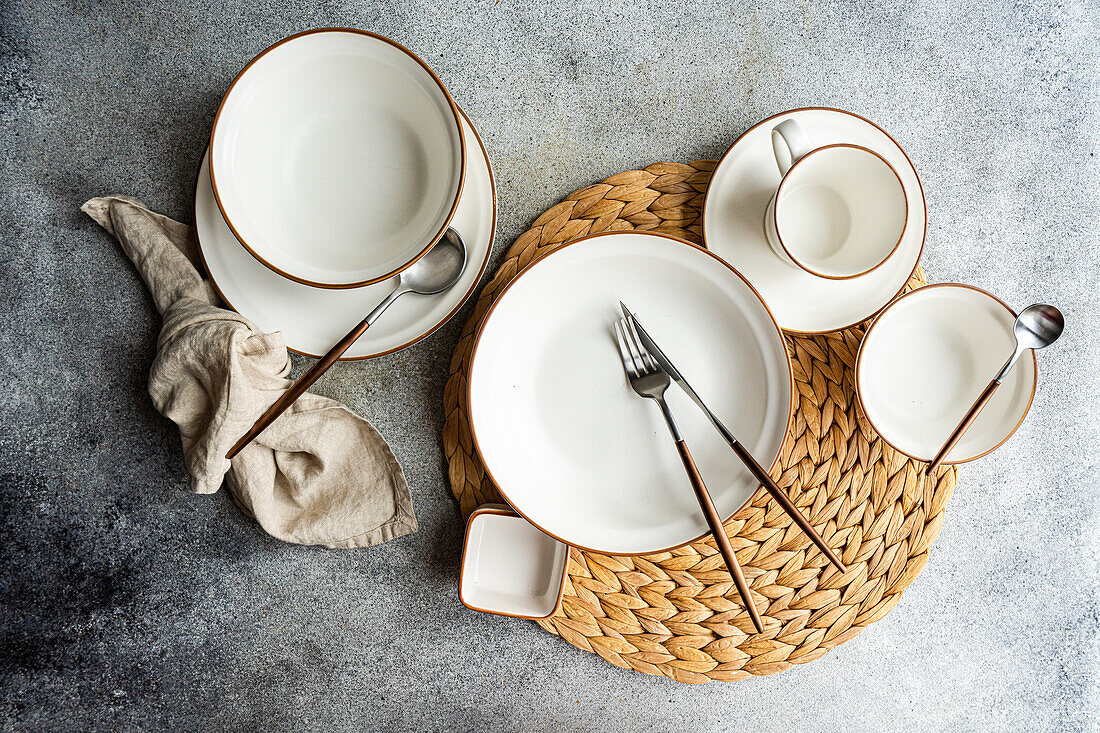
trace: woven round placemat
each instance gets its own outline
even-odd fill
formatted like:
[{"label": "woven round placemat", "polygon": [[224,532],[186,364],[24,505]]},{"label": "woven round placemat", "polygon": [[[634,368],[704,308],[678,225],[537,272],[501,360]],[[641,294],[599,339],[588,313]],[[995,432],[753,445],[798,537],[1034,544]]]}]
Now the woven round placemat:
[{"label": "woven round placemat", "polygon": [[[877,436],[858,406],[853,384],[855,358],[866,324],[821,336],[786,335],[794,372],[795,417],[772,475],[845,562],[848,573],[836,571],[762,488],[725,526],[765,622],[765,633],[756,633],[711,537],[668,552],[644,556],[611,556],[571,549],[565,593],[559,613],[539,623],[543,628],[619,667],[694,683],[772,674],[821,657],[891,611],[927,562],[930,546],[942,527],[945,505],[956,485],[956,468],[946,466],[932,480],[923,477],[923,465],[894,450]],[[602,231],[634,229],[661,232],[701,244],[700,211],[715,161],[698,161],[688,164],[658,163],[614,176],[576,192],[540,216],[515,242],[497,272],[481,293],[453,356],[444,395],[446,417],[443,440],[452,490],[465,517],[482,503],[501,501],[473,446],[466,406],[467,375],[476,330],[492,302],[517,272],[536,258],[577,237]],[[906,289],[926,284],[919,267]]]}]

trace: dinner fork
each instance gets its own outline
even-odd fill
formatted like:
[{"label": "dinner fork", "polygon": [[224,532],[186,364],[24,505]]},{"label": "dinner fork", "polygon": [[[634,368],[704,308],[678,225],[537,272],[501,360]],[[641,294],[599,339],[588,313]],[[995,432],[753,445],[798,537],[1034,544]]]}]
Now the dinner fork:
[{"label": "dinner fork", "polygon": [[626,319],[621,319],[613,324],[621,358],[628,381],[635,393],[656,402],[662,413],[709,527],[756,629],[761,634],[764,630],[763,623],[751,595],[749,587],[704,481],[679,430],[664,398],[665,393],[670,384],[670,377],[649,355]]},{"label": "dinner fork", "polygon": [[706,405],[680,372],[649,335],[644,327],[620,300],[620,305],[626,320],[643,354],[669,375],[692,401],[699,407],[714,427],[753,475],[780,505],[792,520],[812,541],[841,573],[847,573],[847,568],[837,553],[829,547],[788,496],[779,487],[769,474]]}]

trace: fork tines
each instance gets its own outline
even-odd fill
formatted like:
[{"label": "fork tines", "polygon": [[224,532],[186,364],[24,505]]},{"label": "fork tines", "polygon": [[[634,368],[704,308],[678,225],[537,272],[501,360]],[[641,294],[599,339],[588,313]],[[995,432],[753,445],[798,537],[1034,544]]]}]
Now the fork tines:
[{"label": "fork tines", "polygon": [[658,365],[642,344],[637,332],[631,319],[621,318],[613,324],[620,352],[624,366],[629,374],[636,377],[642,376],[659,370]]}]

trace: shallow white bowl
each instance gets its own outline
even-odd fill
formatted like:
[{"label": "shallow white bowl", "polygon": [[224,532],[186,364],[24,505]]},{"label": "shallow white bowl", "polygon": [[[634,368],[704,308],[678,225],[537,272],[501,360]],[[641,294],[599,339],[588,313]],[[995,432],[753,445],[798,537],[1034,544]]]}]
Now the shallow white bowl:
[{"label": "shallow white bowl", "polygon": [[292,280],[320,287],[358,287],[390,277],[421,257],[444,232],[456,209],[464,178],[465,157],[459,112],[437,76],[417,56],[387,38],[352,29],[318,29],[284,39],[258,55],[236,77],[221,101],[210,140],[210,177],[219,209],[241,243],[266,266]]},{"label": "shallow white bowl", "polygon": [[[856,389],[863,411],[879,435],[893,447],[916,460],[931,461],[976,399],[1014,351],[1013,325],[1017,314],[995,296],[966,284],[935,284],[915,290],[894,301],[876,318],[862,341],[856,364]],[[1031,404],[1036,384],[1036,363],[1033,351],[1023,357],[946,459],[946,464],[970,461],[992,451],[1010,437],[1023,420]]]},{"label": "shallow white bowl", "polygon": [[477,611],[514,617],[539,619],[553,615],[561,602],[568,556],[568,546],[545,534],[503,505],[486,505],[473,512],[468,521],[459,584],[460,601],[467,607]]},{"label": "shallow white bowl", "polygon": [[[393,290],[396,278],[355,289],[330,289],[313,287],[285,279],[260,263],[243,248],[228,227],[215,203],[209,177],[207,155],[199,169],[195,195],[195,223],[199,252],[212,283],[224,302],[266,332],[281,331],[289,349],[317,359]],[[466,177],[459,206],[450,224],[462,237],[467,247],[468,265],[456,285],[445,292],[431,297],[410,296],[401,298],[344,353],[340,360],[364,359],[400,350],[431,334],[456,313],[473,292],[485,270],[495,236],[496,208],[495,185],[489,159],[475,128],[463,114],[464,138],[469,149]]]},{"label": "shallow white bowl", "polygon": [[[535,261],[508,285],[483,322],[472,355],[468,400],[473,437],[488,473],[511,506],[545,532],[573,546],[611,554],[642,554],[676,547],[699,538],[709,531],[673,442],[655,403],[637,396],[628,385],[613,336],[612,322],[621,317],[619,299],[628,305],[712,409],[765,467],[775,465],[791,418],[791,369],[783,337],[762,300],[740,275],[712,253],[678,239],[650,233],[620,232],[592,236],[569,243]],[[760,486],[703,415],[676,387],[666,396],[721,516],[728,519]]]}]

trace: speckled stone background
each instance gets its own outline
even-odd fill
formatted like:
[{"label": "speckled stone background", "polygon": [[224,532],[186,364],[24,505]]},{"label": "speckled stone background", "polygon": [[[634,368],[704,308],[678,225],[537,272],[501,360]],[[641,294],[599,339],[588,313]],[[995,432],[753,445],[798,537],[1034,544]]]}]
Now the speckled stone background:
[{"label": "speckled stone background", "polygon": [[[559,3],[548,0],[274,3],[2,0],[0,21],[0,729],[423,730],[1096,730],[1100,725],[1100,416],[1097,391],[1100,270],[1100,60],[1100,7],[1093,1],[1026,3],[938,0],[861,3],[825,0]],[[189,494],[176,432],[152,407],[144,387],[160,319],[118,245],[77,209],[90,196],[126,192],[179,219],[191,218],[193,180],[219,97],[236,71],[266,45],[299,30],[326,25],[358,26],[396,38],[431,62],[483,135],[496,169],[501,211],[493,264],[539,212],[582,185],[653,161],[715,158],[748,126],[771,113],[803,105],[834,105],[864,114],[891,131],[911,155],[926,188],[930,224],[923,262],[931,280],[973,282],[1018,307],[1043,299],[1063,307],[1070,327],[1060,344],[1040,356],[1040,385],[1028,421],[1000,451],[964,469],[931,561],[891,616],[821,660],[767,679],[692,687],[616,669],[525,622],[477,614],[458,604],[456,583],[463,528],[445,482],[440,433],[445,372],[463,317],[408,351],[366,363],[337,365],[316,387],[368,416],[387,438],[409,475],[421,531],[368,551],[331,551],[280,544],[239,513],[226,496]]]}]

